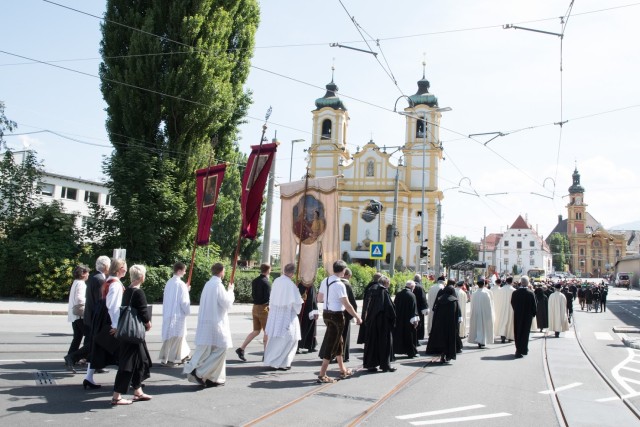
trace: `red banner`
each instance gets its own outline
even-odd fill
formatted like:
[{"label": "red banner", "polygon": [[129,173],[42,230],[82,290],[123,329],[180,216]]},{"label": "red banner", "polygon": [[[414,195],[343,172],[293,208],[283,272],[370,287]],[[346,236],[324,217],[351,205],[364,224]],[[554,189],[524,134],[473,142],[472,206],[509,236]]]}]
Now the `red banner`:
[{"label": "red banner", "polygon": [[257,236],[258,224],[260,217],[260,213],[264,190],[274,157],[277,150],[277,144],[274,143],[251,146],[252,151],[249,157],[242,181],[242,195],[241,199],[242,219],[241,237],[253,240]]},{"label": "red banner", "polygon": [[226,164],[221,164],[202,169],[196,171],[196,203],[198,215],[198,226],[196,244],[201,246],[209,244],[211,225],[220,189],[224,176],[226,168]]}]

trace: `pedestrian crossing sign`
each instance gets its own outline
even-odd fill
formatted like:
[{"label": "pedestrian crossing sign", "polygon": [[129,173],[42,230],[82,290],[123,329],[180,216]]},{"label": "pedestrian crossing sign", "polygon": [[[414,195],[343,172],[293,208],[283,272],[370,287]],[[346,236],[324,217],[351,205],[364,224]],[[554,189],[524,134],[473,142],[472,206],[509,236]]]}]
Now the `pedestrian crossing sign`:
[{"label": "pedestrian crossing sign", "polygon": [[386,252],[386,243],[384,242],[372,242],[370,245],[370,259],[384,259]]}]

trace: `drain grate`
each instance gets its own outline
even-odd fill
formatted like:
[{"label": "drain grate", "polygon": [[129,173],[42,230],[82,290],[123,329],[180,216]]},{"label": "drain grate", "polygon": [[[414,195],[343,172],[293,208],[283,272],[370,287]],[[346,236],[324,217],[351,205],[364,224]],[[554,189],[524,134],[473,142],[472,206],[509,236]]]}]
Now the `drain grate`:
[{"label": "drain grate", "polygon": [[56,385],[56,383],[55,379],[51,376],[49,372],[43,371],[36,371],[35,374],[35,379],[36,385],[41,386],[45,386]]}]

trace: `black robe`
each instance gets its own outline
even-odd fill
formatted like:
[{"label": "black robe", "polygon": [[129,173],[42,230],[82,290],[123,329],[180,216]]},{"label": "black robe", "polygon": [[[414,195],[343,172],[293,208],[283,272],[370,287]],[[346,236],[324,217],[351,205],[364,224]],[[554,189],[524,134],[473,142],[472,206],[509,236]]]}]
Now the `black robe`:
[{"label": "black robe", "polygon": [[431,331],[427,345],[426,354],[440,354],[446,357],[447,360],[456,359],[456,354],[462,345],[459,337],[459,324],[458,320],[461,316],[461,312],[457,301],[457,297],[449,292],[442,292],[442,294],[437,298],[433,308],[434,312]]},{"label": "black robe", "polygon": [[417,341],[416,345],[419,345],[419,340],[424,340],[425,336],[425,317],[422,311],[428,308],[426,293],[424,289],[421,284],[417,283],[412,293],[415,295],[418,315],[420,319],[420,322],[416,330],[416,337]]},{"label": "black robe", "polygon": [[365,288],[363,292],[363,304],[361,316],[362,322],[359,329],[357,340],[357,344],[364,344],[365,340],[365,334],[366,328],[365,321],[367,313],[368,302],[369,302],[370,291],[373,286],[378,284],[378,282],[372,281]]},{"label": "black robe", "polygon": [[[343,312],[345,320],[345,323],[342,335],[344,344],[343,354],[343,358],[345,362],[349,361],[350,355],[350,331],[351,321],[353,318],[345,309]],[[347,293],[347,297],[354,310],[357,311],[357,303],[354,295],[353,290],[348,280],[344,279],[341,279],[345,286]]]},{"label": "black robe", "polygon": [[543,329],[548,328],[548,298],[545,294],[542,288],[537,288],[534,292],[536,299],[537,306],[536,317],[537,325],[539,329]]},{"label": "black robe", "polygon": [[410,323],[411,319],[417,316],[417,308],[416,297],[409,288],[405,288],[396,294],[394,302],[396,313],[396,324],[393,333],[393,348],[395,354],[405,354],[409,357],[414,357],[417,355],[416,336],[416,328]]},{"label": "black robe", "polygon": [[303,304],[299,316],[301,331],[301,338],[298,344],[299,349],[303,348],[308,350],[310,352],[315,351],[317,346],[316,329],[317,319],[309,319],[309,313],[314,310],[317,310],[317,302],[316,291],[314,286],[307,287],[299,283],[298,288],[303,300]]},{"label": "black robe", "polygon": [[393,342],[392,333],[396,318],[396,314],[394,306],[387,289],[378,284],[374,284],[369,291],[369,296],[367,304],[365,308],[366,312],[363,365],[367,369],[379,367],[383,369],[389,368],[391,361],[395,360],[393,352]]},{"label": "black robe", "polygon": [[533,317],[537,314],[536,298],[533,292],[526,288],[520,287],[512,293],[511,303],[514,313],[514,339],[516,350],[516,354],[527,355],[528,351],[529,336]]},{"label": "black robe", "polygon": [[589,288],[588,287],[585,291],[585,294],[586,304],[591,305],[593,302],[593,293],[591,289]]}]

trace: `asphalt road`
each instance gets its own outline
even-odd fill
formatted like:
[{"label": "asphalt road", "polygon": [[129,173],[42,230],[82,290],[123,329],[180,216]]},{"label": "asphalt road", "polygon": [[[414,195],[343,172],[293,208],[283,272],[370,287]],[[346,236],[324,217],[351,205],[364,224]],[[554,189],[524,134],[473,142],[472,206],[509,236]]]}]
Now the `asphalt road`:
[{"label": "asphalt road", "polygon": [[[71,339],[71,328],[65,316],[0,314],[0,422],[4,425],[105,425],[123,422],[150,425],[193,425],[330,426],[339,425],[408,426],[412,425],[495,426],[547,426],[574,425],[623,426],[640,425],[640,421],[616,394],[622,395],[626,402],[636,408],[640,406],[640,352],[624,346],[612,330],[614,326],[640,326],[639,291],[611,290],[607,313],[582,313],[576,303],[574,329],[555,338],[532,332],[529,355],[522,359],[513,359],[514,344],[495,344],[483,350],[465,343],[464,351],[452,364],[442,365],[424,356],[412,360],[398,359],[398,372],[370,374],[360,369],[353,378],[329,385],[315,384],[320,361],[316,353],[297,355],[289,372],[267,372],[261,365],[261,343],[254,339],[247,351],[248,363],[239,362],[232,348],[227,352],[227,386],[205,390],[186,381],[180,368],[154,367],[144,390],[155,399],[129,406],[112,408],[109,403],[115,370],[95,377],[104,387],[98,391],[84,391],[81,385],[82,373],[74,375],[65,370],[62,360]],[[252,326],[248,315],[230,315],[234,343],[238,345]],[[147,339],[151,355],[156,358],[160,348],[160,317],[154,316],[154,326]],[[356,368],[361,364],[361,350],[356,344],[349,367]],[[193,342],[196,316],[188,318],[189,341]],[[319,327],[320,338],[325,329]]]}]

